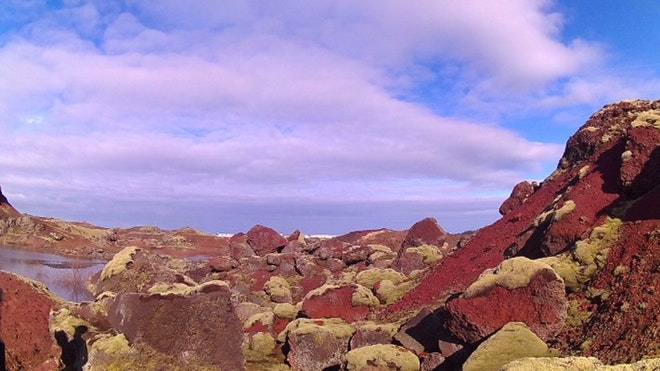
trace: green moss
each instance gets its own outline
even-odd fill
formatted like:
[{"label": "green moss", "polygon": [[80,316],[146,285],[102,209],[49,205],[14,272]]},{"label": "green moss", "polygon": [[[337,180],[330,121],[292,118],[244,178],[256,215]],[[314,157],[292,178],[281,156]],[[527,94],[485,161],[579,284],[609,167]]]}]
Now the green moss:
[{"label": "green moss", "polygon": [[280,298],[291,297],[291,292],[290,285],[287,280],[281,277],[273,276],[264,284],[264,289],[265,293],[271,297],[271,299]]},{"label": "green moss", "polygon": [[590,318],[593,313],[590,311],[585,311],[581,309],[580,301],[575,300],[568,300],[567,316],[565,326],[569,328],[580,328],[589,321]]},{"label": "green moss", "polygon": [[253,362],[264,361],[271,358],[276,347],[276,341],[269,333],[261,332],[253,334],[244,334],[243,353],[246,361]]},{"label": "green moss", "polygon": [[131,350],[130,345],[124,334],[113,335],[109,334],[102,334],[95,338],[91,350],[92,352],[96,351],[100,351],[108,354],[112,354],[125,353]]},{"label": "green moss", "polygon": [[162,283],[158,283],[148,289],[148,293],[153,294],[160,294],[164,295],[171,294],[179,294],[183,295],[187,294],[190,290],[190,286],[181,283],[167,284]]},{"label": "green moss", "polygon": [[157,294],[163,296],[170,295],[174,295],[185,296],[201,292],[207,288],[212,286],[216,286],[229,287],[227,283],[223,281],[219,280],[211,280],[213,281],[208,281],[201,284],[192,286],[180,283],[168,284],[156,284],[147,290],[151,294]]},{"label": "green moss", "polygon": [[385,304],[390,304],[394,302],[400,298],[413,287],[414,283],[413,281],[402,282],[397,284],[389,280],[381,280],[378,288],[376,291],[376,295],[379,300]]},{"label": "green moss", "polygon": [[518,322],[512,322],[507,324],[494,334],[478,346],[478,347],[470,356],[463,365],[463,371],[483,371],[498,370],[506,364],[514,360],[526,357],[546,357],[550,355],[547,345],[530,330],[524,323]]},{"label": "green moss", "polygon": [[355,324],[354,325],[363,330],[373,332],[381,332],[386,333],[393,337],[398,331],[401,325],[397,323],[378,323],[371,321],[367,321]]},{"label": "green moss", "polygon": [[593,269],[602,267],[609,251],[609,247],[618,240],[618,230],[622,223],[621,220],[608,217],[602,225],[593,229],[588,240],[577,242],[573,253],[574,259],[584,265],[598,265]]},{"label": "green moss", "polygon": [[654,127],[660,130],[660,110],[656,109],[657,110],[651,110],[640,113],[635,120],[631,123],[631,127],[638,127],[643,126]]},{"label": "green moss", "polygon": [[562,278],[567,289],[571,292],[575,292],[579,290],[585,280],[585,277],[581,275],[581,268],[579,263],[572,259],[571,254],[563,254],[560,255],[537,259],[537,261],[550,265],[557,274]]},{"label": "green moss", "polygon": [[73,315],[70,309],[65,307],[50,312],[49,321],[49,328],[51,333],[61,329],[71,335],[75,332],[75,328],[78,326],[86,326],[92,330],[92,326],[86,321]]},{"label": "green moss", "polygon": [[576,370],[583,370],[602,371],[606,370],[601,362],[595,357],[576,357],[554,358],[543,357],[539,358],[528,357],[512,361],[501,368],[501,371],[553,371]]},{"label": "green moss", "polygon": [[133,263],[133,258],[136,252],[142,250],[134,246],[125,248],[116,254],[114,256],[111,261],[106,264],[103,269],[100,277],[102,281],[106,280],[114,276],[122,273],[127,270],[129,264]]},{"label": "green moss", "polygon": [[252,315],[244,324],[242,328],[247,329],[259,323],[267,327],[271,327],[274,321],[274,313],[270,311],[266,311]]},{"label": "green moss", "polygon": [[442,258],[442,254],[438,251],[437,247],[430,245],[424,245],[416,247],[410,247],[406,249],[406,252],[409,252],[417,254],[423,257],[423,262],[426,264],[432,264],[438,262]]},{"label": "green moss", "polygon": [[579,174],[579,179],[583,179],[588,173],[589,175],[590,170],[591,170],[589,165],[587,165],[583,167],[579,170],[578,176]]},{"label": "green moss", "polygon": [[384,280],[388,280],[393,283],[397,284],[406,280],[407,279],[405,275],[401,273],[389,268],[385,269],[377,268],[373,268],[366,270],[362,271],[357,274],[356,279],[357,283],[361,285],[370,289],[373,289],[375,283]]},{"label": "green moss", "polygon": [[621,224],[621,220],[608,217],[602,225],[594,228],[593,229],[588,239],[576,243],[570,254],[565,254],[552,257],[543,258],[537,260],[548,264],[563,278],[566,286],[571,292],[575,292],[581,289],[586,282],[590,280],[594,273],[605,266],[610,246],[618,240],[618,230]]},{"label": "green moss", "polygon": [[374,307],[380,304],[379,300],[374,296],[370,290],[365,287],[360,285],[356,285],[357,287],[355,291],[352,296],[352,306],[363,306]]},{"label": "green moss", "polygon": [[516,257],[504,261],[496,268],[484,271],[478,279],[465,290],[463,296],[467,298],[478,296],[496,286],[501,286],[511,290],[518,288],[527,286],[534,275],[538,272],[545,269],[552,270],[551,266],[538,260],[533,260],[523,257]]},{"label": "green moss", "polygon": [[285,329],[277,337],[278,342],[284,343],[289,334],[302,335],[320,332],[326,333],[338,338],[348,338],[352,336],[355,331],[355,328],[339,318],[317,319],[307,319],[301,318],[290,322]]},{"label": "green moss", "polygon": [[626,266],[622,265],[618,265],[614,270],[613,273],[616,277],[620,276],[628,272],[629,270],[630,269]]},{"label": "green moss", "polygon": [[325,284],[315,289],[310,291],[306,294],[305,298],[308,299],[318,296],[320,296],[331,290],[337,289],[341,287],[341,286],[333,284]]},{"label": "green moss", "polygon": [[401,371],[416,371],[420,369],[420,363],[418,357],[408,349],[392,344],[378,344],[354,349],[348,352],[345,356],[347,370],[353,370],[357,371],[365,369],[395,369]]},{"label": "green moss", "polygon": [[390,247],[384,245],[376,244],[369,244],[368,246],[373,252],[392,253],[392,251]]},{"label": "green moss", "polygon": [[[534,226],[538,227],[543,224],[547,221],[558,221],[564,216],[574,211],[576,206],[575,202],[572,200],[566,200],[562,206],[558,209],[553,208],[540,214],[534,221]],[[555,200],[555,206],[558,201],[559,200]]]},{"label": "green moss", "polygon": [[626,150],[621,154],[621,158],[622,162],[626,162],[630,160],[632,157],[632,153],[630,150]]},{"label": "green moss", "polygon": [[295,319],[297,316],[299,311],[297,307],[289,303],[282,303],[274,305],[273,312],[278,318],[291,319]]}]

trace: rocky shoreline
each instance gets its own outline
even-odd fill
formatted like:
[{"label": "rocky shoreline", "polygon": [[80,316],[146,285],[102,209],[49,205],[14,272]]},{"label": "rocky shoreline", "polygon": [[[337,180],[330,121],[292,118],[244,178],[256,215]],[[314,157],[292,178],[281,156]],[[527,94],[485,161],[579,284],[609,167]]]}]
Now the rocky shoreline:
[{"label": "rocky shoreline", "polygon": [[[616,369],[605,365],[628,364],[631,370],[660,369],[660,305],[656,291],[660,281],[660,101],[626,101],[606,106],[594,114],[569,140],[556,171],[540,184],[520,182],[499,210],[503,218],[473,233],[447,234],[434,218],[423,219],[404,231],[382,230],[358,231],[330,238],[307,238],[298,230],[285,237],[268,227],[259,225],[227,238],[188,229],[166,231],[153,227],[114,229],[21,214],[0,194],[0,244],[35,250],[113,259],[88,283],[95,301],[74,304],[53,296],[43,285],[0,271],[0,335],[6,346],[9,369],[54,370],[60,354],[52,334],[56,329],[72,333],[75,326],[84,325],[90,329],[84,337],[90,349],[89,370],[143,369],[256,370],[477,370]],[[207,255],[209,259],[190,261],[192,255]]]}]

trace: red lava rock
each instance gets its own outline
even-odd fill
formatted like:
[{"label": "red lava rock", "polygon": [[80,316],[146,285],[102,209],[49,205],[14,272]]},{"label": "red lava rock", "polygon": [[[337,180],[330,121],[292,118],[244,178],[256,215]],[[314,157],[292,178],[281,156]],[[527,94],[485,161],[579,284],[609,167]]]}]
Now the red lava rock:
[{"label": "red lava rock", "polygon": [[370,312],[370,308],[365,305],[361,305],[353,306],[352,302],[352,298],[357,289],[356,285],[348,285],[336,288],[329,288],[322,294],[306,298],[303,302],[302,309],[310,318],[341,318],[348,322],[353,322],[365,319]]},{"label": "red lava rock", "polygon": [[567,302],[563,280],[549,266],[537,270],[529,279],[529,283],[522,287],[509,289],[498,284],[488,287],[472,296],[463,295],[446,303],[445,309],[448,316],[444,322],[444,326],[451,335],[466,343],[475,343],[491,335],[509,322],[524,322],[540,338],[546,341],[552,338],[560,332],[564,325],[567,314]]},{"label": "red lava rock", "polygon": [[424,245],[424,244],[429,245],[442,246],[445,241],[446,233],[434,218],[426,218],[416,223],[411,227],[406,236],[402,245],[403,248]]},{"label": "red lava rock", "polygon": [[[561,351],[567,354],[574,353],[574,349],[583,348],[583,354],[596,357],[608,364],[633,362],[647,356],[660,354],[660,296],[656,290],[660,285],[660,229],[660,208],[654,208],[654,215],[639,214],[634,210],[629,210],[625,218],[643,217],[624,222],[619,229],[619,239],[610,249],[605,268],[598,272],[592,280],[591,287],[596,291],[601,290],[608,294],[607,300],[603,300],[583,309],[592,312],[588,322],[578,327],[565,327],[558,337]],[[655,205],[660,205],[660,193],[656,185],[654,196]],[[577,293],[571,296],[575,299],[584,299],[584,293]],[[648,204],[642,204],[641,208],[646,209]]]},{"label": "red lava rock", "polygon": [[648,192],[660,182],[660,150],[658,146],[660,142],[660,130],[654,127],[642,127],[633,127],[628,131],[625,151],[622,155],[622,163],[620,171],[620,179],[625,191],[630,197],[635,198],[640,196]]},{"label": "red lava rock", "polygon": [[[325,370],[338,368],[343,362],[343,356],[348,352],[349,346],[349,341],[352,331],[347,331],[348,325],[334,325],[326,323],[322,320],[318,324],[308,324],[303,331],[288,331],[287,342],[290,350],[287,356],[287,360],[293,371]],[[339,331],[334,330],[339,327]]]},{"label": "red lava rock", "polygon": [[522,181],[514,186],[511,194],[502,204],[499,209],[499,213],[504,216],[514,209],[518,206],[524,203],[530,195],[534,193],[535,189],[535,185],[531,183],[526,181]]},{"label": "red lava rock", "polygon": [[212,272],[223,272],[230,271],[234,267],[236,263],[231,257],[223,256],[215,256],[208,260],[207,264]]},{"label": "red lava rock", "polygon": [[371,248],[365,245],[354,245],[347,248],[343,251],[342,259],[346,265],[350,265],[358,263],[367,260],[371,252]]},{"label": "red lava rock", "polygon": [[303,233],[299,230],[296,230],[293,232],[286,238],[288,242],[294,241],[298,241],[300,238],[302,234]]},{"label": "red lava rock", "polygon": [[390,332],[386,331],[381,328],[373,326],[360,326],[360,324],[354,324],[356,328],[356,331],[351,338],[350,343],[350,348],[354,349],[366,346],[378,344],[391,344],[393,336]]},{"label": "red lava rock", "polygon": [[[393,267],[398,271],[406,275],[408,275],[412,272],[416,270],[422,270],[431,266],[435,264],[440,260],[427,262],[426,260],[427,258],[422,254],[413,251],[413,248],[403,248],[394,262]],[[432,246],[428,246],[429,249],[434,249],[438,251],[438,254],[442,255],[441,250]]]},{"label": "red lava rock", "polygon": [[55,298],[45,291],[45,287],[41,289],[26,280],[8,272],[0,271],[0,337],[4,342],[6,349],[6,363],[9,370],[51,370],[56,369],[61,350],[57,345],[49,329],[49,311],[58,309],[60,304]]},{"label": "red lava rock", "polygon": [[152,295],[131,293],[117,295],[108,308],[108,317],[115,329],[124,334],[131,344],[142,342],[149,344],[156,351],[173,356],[183,365],[190,362],[198,366],[216,366],[224,370],[245,370],[245,364],[242,354],[243,331],[242,325],[233,309],[231,301],[231,292],[228,287],[219,285],[209,285],[206,293],[197,293],[184,296],[175,294],[163,295],[156,294]]},{"label": "red lava rock", "polygon": [[271,228],[261,225],[256,225],[247,233],[248,239],[247,241],[258,256],[263,256],[269,253],[277,252],[278,248],[284,248],[287,244],[287,239]]},{"label": "red lava rock", "polygon": [[248,242],[248,235],[243,233],[237,233],[230,238],[229,241],[230,256],[234,259],[238,260],[249,257],[255,255],[254,251]]},{"label": "red lava rock", "polygon": [[330,258],[341,259],[345,249],[349,246],[347,243],[343,242],[335,238],[322,241],[320,247],[314,251],[314,255],[319,257],[320,259],[325,260]]},{"label": "red lava rock", "polygon": [[[573,201],[579,211],[576,215],[578,223],[588,223],[586,230],[602,224],[606,216],[617,208],[625,209],[627,200],[620,179],[621,165],[626,146],[626,135],[636,117],[647,111],[660,109],[660,101],[628,101],[606,106],[591,117],[568,141],[557,172],[547,178],[535,192],[528,197],[526,201],[489,226],[482,228],[462,247],[433,267],[420,283],[395,303],[385,308],[379,317],[390,320],[407,316],[417,308],[427,305],[441,305],[442,301],[454,293],[461,292],[486,269],[496,266],[506,258],[517,255],[533,257],[544,255],[539,249],[544,240],[551,241],[555,230],[546,235],[545,231],[536,232],[535,220],[552,205],[557,197]],[[564,241],[570,241],[579,231],[566,229]],[[642,169],[654,174],[656,167],[644,165]],[[553,251],[565,249],[558,242]],[[638,176],[630,174],[625,177],[634,179]],[[656,148],[649,153],[657,153]],[[651,212],[647,216],[651,217],[655,214]]]},{"label": "red lava rock", "polygon": [[350,245],[380,245],[389,247],[395,254],[399,250],[408,231],[395,231],[387,229],[379,229],[375,230],[354,231],[335,238]]}]

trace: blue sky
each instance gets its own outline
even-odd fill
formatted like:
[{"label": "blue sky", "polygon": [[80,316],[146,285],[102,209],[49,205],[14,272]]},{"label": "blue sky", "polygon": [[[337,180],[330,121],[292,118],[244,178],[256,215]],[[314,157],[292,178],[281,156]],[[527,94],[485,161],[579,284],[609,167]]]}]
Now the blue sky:
[{"label": "blue sky", "polygon": [[433,216],[450,232],[476,229],[498,219],[497,208],[519,180],[542,180],[554,169],[568,138],[596,109],[620,99],[657,99],[660,88],[660,23],[660,5],[655,1],[561,1],[539,0],[479,1],[216,1],[150,0],[57,1],[9,0],[0,4],[0,186],[13,204],[23,212],[109,226],[156,225],[165,228],[193,227],[212,232],[242,232],[257,224],[266,224],[286,234],[298,228],[307,233],[343,233],[353,230],[379,228],[405,229],[424,217]]}]

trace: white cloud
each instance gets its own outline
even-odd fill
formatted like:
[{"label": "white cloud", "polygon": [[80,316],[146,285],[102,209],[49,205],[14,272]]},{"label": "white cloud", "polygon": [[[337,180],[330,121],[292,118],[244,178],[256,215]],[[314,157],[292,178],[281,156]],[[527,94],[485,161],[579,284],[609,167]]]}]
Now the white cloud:
[{"label": "white cloud", "polygon": [[[514,97],[514,105],[540,94],[548,106],[562,98],[543,96],[546,86],[561,78],[571,77],[599,57],[598,47],[577,39],[567,44],[558,40],[563,19],[550,11],[549,1],[467,2],[329,1],[279,3],[265,2],[161,1],[156,7],[149,1],[130,0],[123,12],[108,3],[68,8],[44,16],[0,44],[0,133],[6,138],[0,151],[0,181],[35,199],[40,192],[60,192],[110,199],[161,200],[177,196],[183,199],[282,198],[321,201],[350,199],[367,201],[432,200],[443,194],[465,197],[479,193],[500,193],[522,178],[537,177],[560,156],[563,144],[532,142],[492,121],[438,115],[418,102],[401,100],[396,96],[442,78],[452,69],[450,87],[459,90],[448,104],[470,103],[469,109],[479,109]],[[578,78],[574,76],[565,96],[581,95]]]}]

